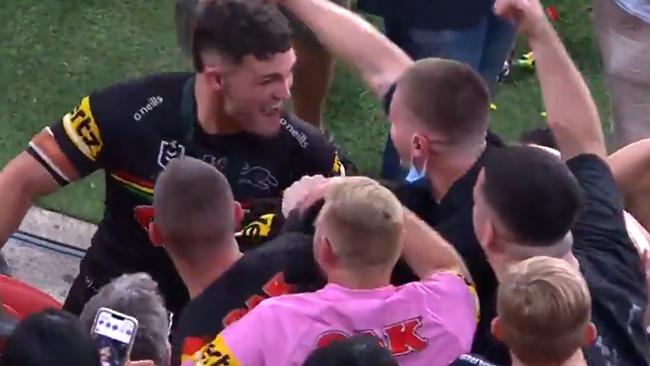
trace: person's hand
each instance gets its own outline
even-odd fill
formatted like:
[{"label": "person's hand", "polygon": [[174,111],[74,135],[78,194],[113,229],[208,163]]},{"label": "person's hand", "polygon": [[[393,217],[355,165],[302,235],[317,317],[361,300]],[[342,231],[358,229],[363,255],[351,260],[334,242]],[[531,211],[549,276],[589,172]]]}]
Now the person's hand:
[{"label": "person's hand", "polygon": [[315,176],[305,176],[294,183],[284,191],[282,202],[282,212],[283,216],[288,217],[289,213],[296,208],[301,209],[305,207],[306,202],[305,202],[308,197],[312,198],[322,190],[324,185],[330,180],[322,175],[317,175]]},{"label": "person's hand", "polygon": [[540,34],[549,24],[542,5],[539,0],[496,0],[494,7],[494,11],[496,15],[515,22],[521,32],[529,37],[534,37]]}]

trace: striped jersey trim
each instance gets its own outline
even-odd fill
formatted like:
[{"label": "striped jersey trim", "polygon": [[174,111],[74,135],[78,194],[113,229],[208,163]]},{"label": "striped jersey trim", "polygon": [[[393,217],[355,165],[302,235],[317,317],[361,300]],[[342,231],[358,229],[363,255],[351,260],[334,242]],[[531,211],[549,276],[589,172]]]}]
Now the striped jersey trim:
[{"label": "striped jersey trim", "polygon": [[29,142],[28,152],[46,168],[59,184],[65,185],[71,182],[72,180],[69,174],[66,174],[65,170],[72,172],[74,169],[62,152],[56,143],[54,136],[50,128],[46,127]]},{"label": "striped jersey trim", "polygon": [[150,199],[153,195],[153,182],[147,181],[124,172],[115,172],[110,174],[110,176],[131,191],[145,198]]}]

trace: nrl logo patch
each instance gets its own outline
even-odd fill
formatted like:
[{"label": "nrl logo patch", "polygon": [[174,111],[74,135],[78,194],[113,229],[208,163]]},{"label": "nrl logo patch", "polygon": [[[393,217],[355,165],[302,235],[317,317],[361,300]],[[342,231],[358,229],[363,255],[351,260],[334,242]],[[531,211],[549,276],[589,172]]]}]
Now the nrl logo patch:
[{"label": "nrl logo patch", "polygon": [[168,141],[163,140],[161,143],[158,156],[158,165],[164,169],[169,162],[174,159],[179,158],[184,156],[185,152],[185,147],[176,140]]}]

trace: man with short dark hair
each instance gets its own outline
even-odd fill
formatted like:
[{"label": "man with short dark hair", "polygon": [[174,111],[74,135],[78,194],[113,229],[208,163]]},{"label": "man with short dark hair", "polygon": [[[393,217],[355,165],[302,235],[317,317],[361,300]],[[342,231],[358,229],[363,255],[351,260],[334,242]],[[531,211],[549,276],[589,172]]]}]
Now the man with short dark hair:
[{"label": "man with short dark hair", "polygon": [[[402,203],[439,231],[443,237],[452,243],[465,260],[477,285],[478,295],[482,302],[489,301],[497,286],[497,281],[472,232],[471,212],[472,208],[472,190],[485,152],[503,145],[497,137],[488,133],[489,91],[481,77],[469,67],[456,61],[433,59],[425,59],[414,62],[376,28],[357,15],[325,0],[278,0],[279,4],[288,8],[303,22],[309,26],[322,43],[326,45],[335,57],[352,66],[382,102],[391,124],[391,135],[402,162],[410,170],[407,179],[415,184],[401,185],[394,191]],[[490,335],[489,322],[480,321],[474,351],[490,355],[492,360],[505,362],[508,358],[507,349],[494,344],[485,344],[481,339]],[[417,279],[411,271],[401,271],[395,275],[396,282],[403,283]],[[485,312],[490,307],[481,307],[481,320],[493,316]]]},{"label": "man with short dark hair", "polygon": [[567,54],[558,36],[546,19],[542,6],[538,1],[522,0],[499,0],[496,4],[496,11],[514,18],[525,33],[535,54],[548,115],[548,125],[556,139],[563,161],[549,152],[531,147],[511,147],[494,150],[488,154],[474,189],[473,223],[475,233],[497,277],[502,278],[509,267],[530,257],[542,255],[563,259],[582,272],[592,296],[592,319],[599,333],[594,344],[585,350],[585,359],[589,365],[650,365],[650,346],[646,337],[642,318],[648,302],[640,258],[627,233],[621,200],[612,175],[606,162],[607,155],[598,112],[590,93],[579,72]]},{"label": "man with short dark hair", "polygon": [[[255,208],[258,199],[279,198],[283,189],[305,174],[339,175],[341,166],[334,150],[319,131],[282,110],[282,105],[289,97],[295,56],[290,43],[290,30],[286,18],[274,7],[244,0],[204,0],[193,32],[195,72],[157,74],[121,83],[84,97],[76,109],[36,135],[27,149],[8,164],[0,174],[0,245],[16,230],[27,210],[37,198],[49,194],[98,170],[104,170],[106,179],[106,211],[63,308],[78,314],[87,300],[112,279],[123,273],[148,272],[158,284],[168,308],[177,314],[188,300],[187,291],[164,250],[152,247],[145,233],[134,218],[134,207],[151,203],[154,180],[172,159],[186,155],[202,159],[222,171],[231,185],[235,197],[246,208]],[[267,240],[267,230],[245,230],[242,240]],[[275,218],[271,215],[265,218],[267,223]],[[250,216],[244,224],[254,221]]]}]

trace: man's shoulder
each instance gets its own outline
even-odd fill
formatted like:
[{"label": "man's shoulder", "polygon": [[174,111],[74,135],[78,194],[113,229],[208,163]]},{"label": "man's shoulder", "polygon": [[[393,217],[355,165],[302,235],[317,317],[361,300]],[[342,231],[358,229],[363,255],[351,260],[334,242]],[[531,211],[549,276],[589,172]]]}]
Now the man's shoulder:
[{"label": "man's shoulder", "polygon": [[298,146],[304,149],[322,148],[329,146],[328,140],[318,128],[300,119],[292,113],[287,113],[281,117],[281,126],[282,124],[281,134]]},{"label": "man's shoulder", "polygon": [[117,83],[96,91],[90,94],[90,102],[93,113],[98,119],[116,116],[118,118],[132,119],[138,122],[157,110],[165,109],[170,107],[178,109],[183,91],[183,87],[192,74],[186,73],[161,73],[147,75]]}]

